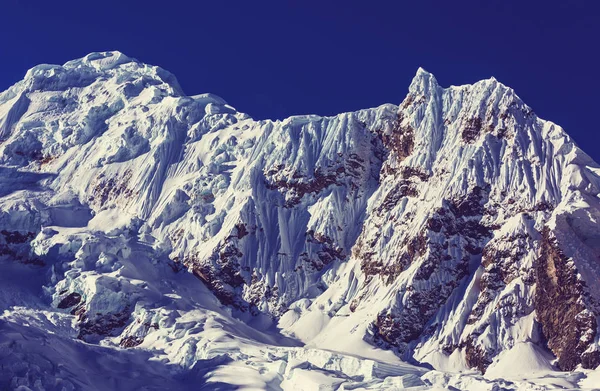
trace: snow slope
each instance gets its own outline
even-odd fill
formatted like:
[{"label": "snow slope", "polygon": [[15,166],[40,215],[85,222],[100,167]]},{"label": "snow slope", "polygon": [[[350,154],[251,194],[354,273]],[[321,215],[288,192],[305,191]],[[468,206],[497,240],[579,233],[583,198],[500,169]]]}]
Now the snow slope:
[{"label": "snow slope", "polygon": [[592,388],[600,360],[598,321],[600,293],[599,168],[558,125],[539,119],[512,90],[493,79],[444,90],[428,72],[419,69],[402,103],[328,117],[296,116],[280,121],[256,121],[212,94],[186,96],[172,74],[116,52],[95,53],[62,65],[41,65],[30,69],[24,79],[0,94],[0,310],[0,385],[9,389],[342,389],[517,389]]}]

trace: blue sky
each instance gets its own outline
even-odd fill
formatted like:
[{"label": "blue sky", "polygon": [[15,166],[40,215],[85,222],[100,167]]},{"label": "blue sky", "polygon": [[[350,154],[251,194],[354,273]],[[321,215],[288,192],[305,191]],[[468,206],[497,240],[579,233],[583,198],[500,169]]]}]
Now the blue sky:
[{"label": "blue sky", "polygon": [[1,0],[0,11],[3,20],[0,26],[0,91],[22,78],[27,69],[39,63],[62,63],[93,51],[118,50],[141,61],[161,66],[174,73],[187,94],[211,92],[221,96],[238,109],[258,118],[281,118],[294,114],[314,113],[324,115],[370,107],[385,103],[400,103],[417,68],[421,66],[433,73],[443,86],[469,83],[492,76],[512,87],[538,115],[562,125],[588,153],[600,162],[600,127],[596,115],[600,101],[600,0],[545,1],[488,0],[484,1],[327,1],[236,1],[124,0],[84,1]]}]

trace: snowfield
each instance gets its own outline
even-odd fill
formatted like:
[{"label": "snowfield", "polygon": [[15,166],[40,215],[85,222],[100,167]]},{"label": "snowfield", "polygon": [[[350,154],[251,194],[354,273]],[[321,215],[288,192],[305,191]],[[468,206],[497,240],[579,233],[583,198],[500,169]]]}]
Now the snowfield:
[{"label": "snowfield", "polygon": [[519,390],[600,389],[600,167],[557,125],[538,118],[512,90],[492,78],[470,85],[442,88],[431,74],[419,68],[403,102],[330,117],[296,116],[280,121],[256,121],[213,94],[186,96],[171,73],[115,52],[103,52],[58,65],[39,65],[28,71],[24,79],[0,94],[0,390]]}]

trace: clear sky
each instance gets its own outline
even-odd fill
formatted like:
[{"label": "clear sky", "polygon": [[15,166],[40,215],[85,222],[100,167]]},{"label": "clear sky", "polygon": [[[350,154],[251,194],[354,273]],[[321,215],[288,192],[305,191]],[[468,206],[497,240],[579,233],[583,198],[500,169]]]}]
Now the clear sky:
[{"label": "clear sky", "polygon": [[243,1],[161,0],[0,0],[0,91],[24,77],[27,69],[39,63],[63,63],[93,51],[118,50],[143,62],[162,66],[176,75],[185,92],[191,94],[210,92],[220,95],[232,105],[258,119],[312,113],[326,115],[376,106],[383,103],[400,103],[417,68],[421,66],[434,74],[442,86],[470,83],[492,76],[512,87],[539,116],[562,125],[588,153],[600,162],[600,122],[597,118],[600,106],[600,0],[458,0],[420,1],[248,0]]}]

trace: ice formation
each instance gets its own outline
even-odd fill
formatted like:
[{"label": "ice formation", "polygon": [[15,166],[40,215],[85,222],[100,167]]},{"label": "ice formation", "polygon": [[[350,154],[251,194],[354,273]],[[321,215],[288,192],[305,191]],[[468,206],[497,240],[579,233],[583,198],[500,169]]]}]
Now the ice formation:
[{"label": "ice formation", "polygon": [[402,103],[331,116],[296,116],[280,121],[256,121],[213,94],[186,96],[171,73],[115,52],[104,52],[58,65],[39,65],[0,96],[0,388],[23,390],[193,389],[346,390],[535,390],[600,387],[599,301],[600,297],[600,167],[557,125],[539,118],[512,90],[492,78],[470,85],[442,88],[430,73],[419,68]]}]

